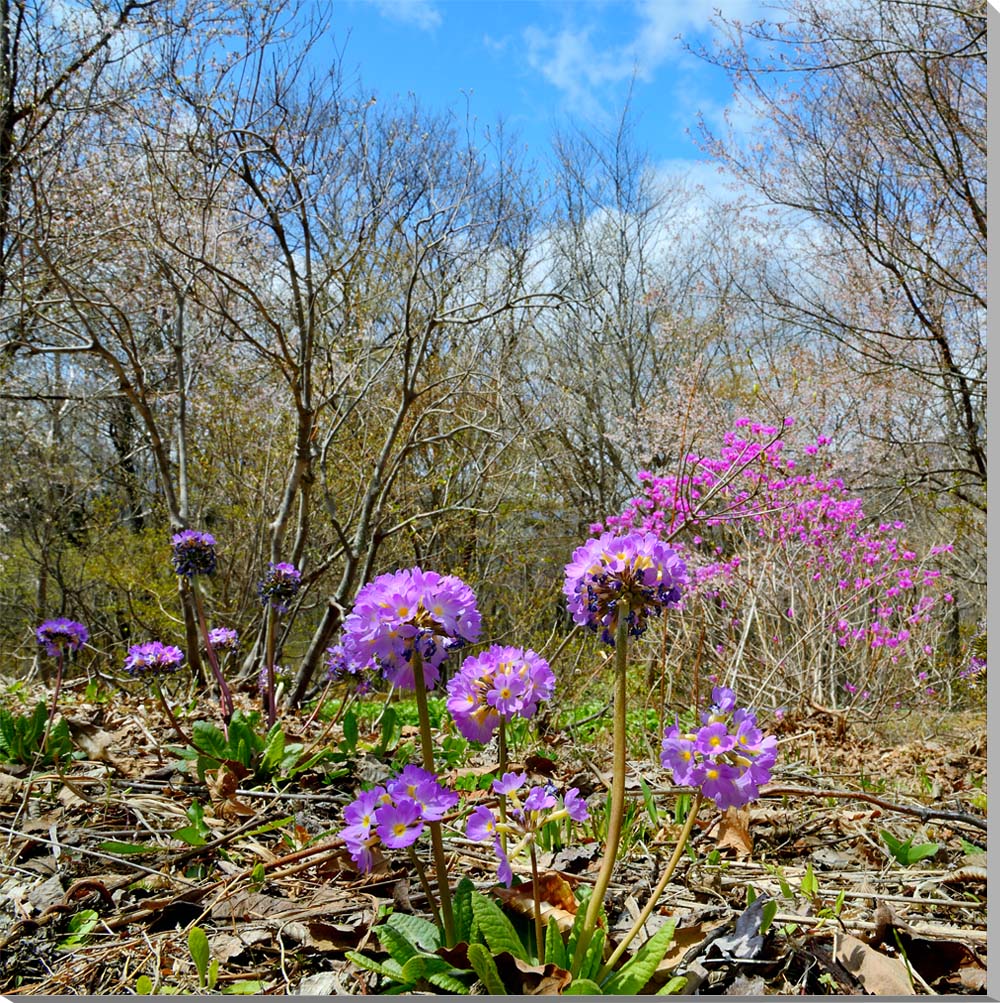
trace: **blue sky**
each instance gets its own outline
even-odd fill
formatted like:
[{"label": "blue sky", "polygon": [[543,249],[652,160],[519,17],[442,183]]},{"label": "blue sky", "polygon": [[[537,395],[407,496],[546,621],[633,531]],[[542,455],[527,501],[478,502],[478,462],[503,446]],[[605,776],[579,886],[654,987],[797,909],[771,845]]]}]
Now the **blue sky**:
[{"label": "blue sky", "polygon": [[334,0],[332,27],[347,79],[358,76],[366,88],[383,100],[413,92],[429,110],[455,109],[464,113],[465,99],[481,125],[492,125],[500,117],[521,136],[532,156],[546,156],[553,130],[575,122],[590,128],[613,129],[635,73],[632,102],[638,142],[663,170],[680,170],[689,162],[701,174],[706,165],[688,130],[694,133],[698,111],[717,127],[732,95],[725,74],[687,51],[678,36],[691,43],[705,42],[710,37],[713,8],[721,7],[726,16],[747,21],[760,11],[754,0],[490,0]]}]

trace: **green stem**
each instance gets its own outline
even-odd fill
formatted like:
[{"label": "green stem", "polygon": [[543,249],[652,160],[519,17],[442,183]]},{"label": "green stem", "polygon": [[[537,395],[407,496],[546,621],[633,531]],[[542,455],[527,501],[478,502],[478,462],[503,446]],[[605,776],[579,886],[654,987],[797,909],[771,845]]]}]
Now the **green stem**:
[{"label": "green stem", "polygon": [[188,747],[193,744],[182,728],[174,714],[162,690],[159,679],[155,677],[152,679],[154,689],[165,711],[176,734],[182,743]]},{"label": "green stem", "polygon": [[[446,946],[451,947],[456,943],[447,865],[444,851],[441,824],[438,820],[428,822],[436,871],[440,903],[440,911]],[[423,768],[432,773],[435,771],[433,742],[421,654],[415,651],[412,657],[412,661],[421,745]]]},{"label": "green stem", "polygon": [[57,661],[57,675],[51,705],[46,723],[46,726],[41,746],[42,754],[46,751],[56,711],[64,673],[64,655],[61,646],[56,657]]},{"label": "green stem", "polygon": [[538,964],[543,964],[545,956],[544,943],[545,929],[542,921],[536,849],[533,837],[529,844],[529,852],[532,877],[533,903],[537,958]]},{"label": "green stem", "polygon": [[625,808],[626,752],[626,726],[628,611],[627,605],[622,601],[617,608],[618,618],[615,641],[615,668],[613,721],[613,750],[611,795],[604,855],[589,903],[572,962],[571,971],[578,974],[594,933],[607,890],[612,876],[622,832]]},{"label": "green stem", "polygon": [[195,576],[190,583],[200,630],[203,638],[210,667],[220,690],[220,700],[225,721],[229,721],[233,715],[234,707],[231,692],[222,672],[215,650],[209,639],[209,634],[200,584]]},{"label": "green stem", "polygon": [[276,642],[277,612],[269,603],[267,615],[265,649],[266,675],[265,699],[268,725],[269,730],[274,725],[276,718],[275,693],[275,668],[274,663]]},{"label": "green stem", "polygon": [[[499,725],[498,741],[499,761],[499,776],[503,777],[507,771],[508,759],[508,751],[506,737],[506,719],[501,717]],[[506,794],[500,793],[498,797],[498,805],[501,823],[505,824],[507,820],[506,809],[507,801]],[[506,856],[507,850],[507,834],[506,829],[501,829],[500,834],[501,849]]]},{"label": "green stem", "polygon": [[595,981],[599,983],[612,971],[615,964],[641,929],[651,914],[660,896],[671,878],[682,855],[702,802],[702,796],[700,790],[696,794],[683,828],[679,836],[673,853],[657,885],[650,895],[644,908],[630,929],[600,970]]}]

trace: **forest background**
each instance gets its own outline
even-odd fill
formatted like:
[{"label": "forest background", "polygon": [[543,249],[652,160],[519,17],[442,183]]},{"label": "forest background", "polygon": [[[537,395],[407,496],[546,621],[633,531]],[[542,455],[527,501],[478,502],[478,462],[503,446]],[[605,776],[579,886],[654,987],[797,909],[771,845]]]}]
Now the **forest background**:
[{"label": "forest background", "polygon": [[[170,533],[190,526],[218,539],[220,562],[208,599],[211,622],[239,629],[243,677],[256,680],[264,629],[256,585],[269,561],[301,567],[305,587],[283,622],[279,647],[286,698],[300,704],[322,680],[324,657],[359,586],[379,573],[416,564],[460,576],[474,588],[492,641],[542,647],[571,628],[560,601],[564,563],[590,531],[657,484],[676,487],[669,511],[699,512],[698,457],[719,457],[727,431],[760,441],[772,467],[729,459],[733,478],[760,473],[744,499],[719,488],[677,539],[707,584],[649,645],[680,691],[706,673],[741,682],[743,698],[769,708],[801,701],[884,709],[968,698],[969,645],[986,610],[986,6],[971,2],[789,0],[759,24],[719,23],[711,52],[764,124],[752,134],[703,132],[703,148],[741,184],[737,197],[710,205],[684,180],[653,171],[623,109],[616,129],[558,133],[546,162],[528,160],[514,136],[462,109],[426,108],[417,98],[377,100],[336,63],[320,73],[310,55],[329,30],[331,10],[317,4],[207,2],[0,3],[0,633],[4,677],[23,680],[39,665],[34,627],[60,614],[87,623],[92,639],[76,664],[121,686],[118,669],[129,645],[151,637],[181,644],[199,674],[197,616],[169,563]],[[823,547],[852,571],[827,575],[814,562],[818,541],[776,531],[785,514],[818,523],[807,501],[822,502]],[[904,627],[920,599],[893,607],[883,595],[912,566],[934,616],[912,632]],[[879,569],[874,584],[856,585],[862,565]]]}]

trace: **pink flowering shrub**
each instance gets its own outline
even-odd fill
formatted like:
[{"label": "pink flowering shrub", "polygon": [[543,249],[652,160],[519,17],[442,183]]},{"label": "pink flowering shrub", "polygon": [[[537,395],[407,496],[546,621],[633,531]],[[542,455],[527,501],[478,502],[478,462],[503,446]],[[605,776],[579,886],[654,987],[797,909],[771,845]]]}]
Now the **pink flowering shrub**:
[{"label": "pink flowering shrub", "polygon": [[717,667],[732,680],[737,672],[755,671],[759,686],[786,697],[810,698],[832,705],[865,701],[868,708],[936,694],[935,684],[947,682],[938,653],[944,611],[953,600],[942,572],[933,565],[935,556],[952,548],[947,543],[922,553],[908,543],[902,520],[869,520],[861,502],[835,474],[825,456],[830,440],[822,435],[804,444],[799,458],[790,457],[784,437],[794,435],[792,418],[780,428],[739,418],[727,433],[717,455],[686,454],[679,472],[662,476],[640,470],[641,491],[623,510],[592,530],[624,533],[636,529],[653,532],[680,548],[690,576],[683,623],[704,637]]}]

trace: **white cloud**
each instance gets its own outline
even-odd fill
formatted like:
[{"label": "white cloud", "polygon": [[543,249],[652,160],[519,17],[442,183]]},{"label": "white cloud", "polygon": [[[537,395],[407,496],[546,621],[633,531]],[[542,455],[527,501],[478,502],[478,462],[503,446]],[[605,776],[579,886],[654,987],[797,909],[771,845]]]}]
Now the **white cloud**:
[{"label": "white cloud", "polygon": [[610,85],[625,83],[634,75],[642,82],[652,82],[658,69],[668,62],[680,63],[690,58],[680,37],[683,33],[698,33],[708,29],[720,5],[727,19],[749,20],[759,8],[759,0],[637,0],[632,7],[639,21],[631,37],[617,45],[603,41],[604,32],[595,17],[614,18],[615,12],[598,5],[594,10],[594,19],[557,30],[546,30],[534,24],[523,31],[528,64],[562,93],[568,106],[581,116],[599,121],[606,117],[606,98]]},{"label": "white cloud", "polygon": [[432,0],[371,0],[382,17],[405,24],[411,25],[421,30],[430,30],[440,25],[442,21],[442,14]]}]

